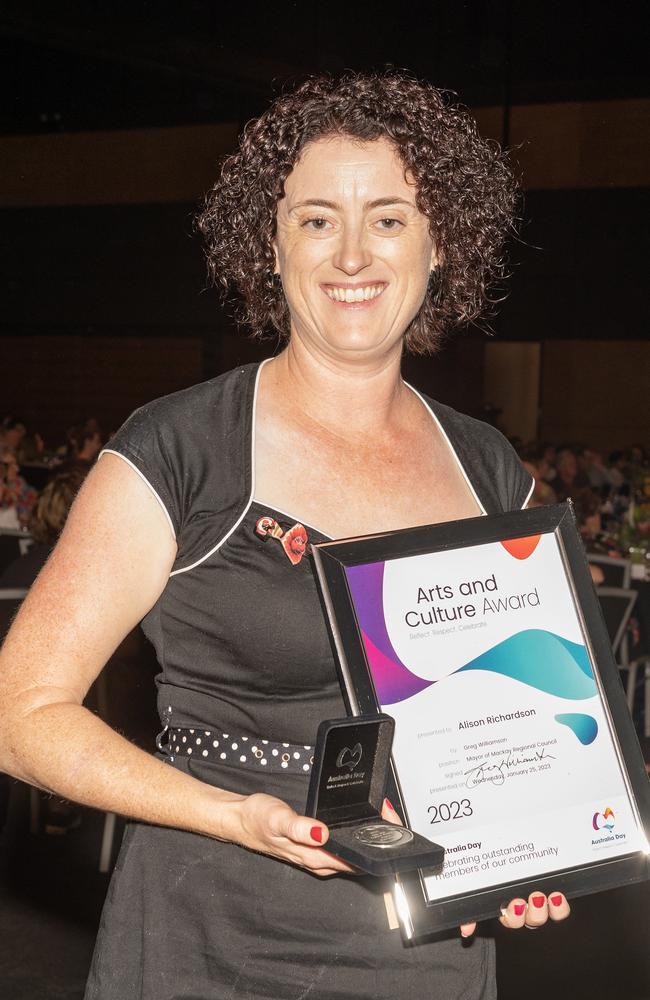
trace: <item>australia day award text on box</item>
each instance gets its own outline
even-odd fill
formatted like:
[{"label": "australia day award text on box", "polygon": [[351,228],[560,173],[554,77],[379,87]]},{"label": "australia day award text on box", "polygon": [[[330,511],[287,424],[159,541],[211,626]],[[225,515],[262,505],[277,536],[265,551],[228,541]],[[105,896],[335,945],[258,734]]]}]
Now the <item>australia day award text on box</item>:
[{"label": "australia day award text on box", "polygon": [[635,815],[555,533],[532,536],[345,567],[345,572],[378,702],[397,721],[393,754],[410,827],[446,847],[443,870],[423,879],[429,901],[480,890],[645,849],[645,837]]}]

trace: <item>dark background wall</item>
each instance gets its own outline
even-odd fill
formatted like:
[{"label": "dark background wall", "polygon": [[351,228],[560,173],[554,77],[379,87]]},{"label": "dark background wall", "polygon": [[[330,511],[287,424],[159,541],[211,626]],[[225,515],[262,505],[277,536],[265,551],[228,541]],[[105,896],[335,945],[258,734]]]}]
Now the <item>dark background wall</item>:
[{"label": "dark background wall", "polygon": [[[513,245],[510,295],[491,324],[498,343],[539,343],[536,377],[516,369],[534,355],[513,352],[504,379],[493,376],[494,355],[482,330],[461,331],[434,359],[406,359],[404,372],[421,388],[476,415],[490,405],[506,412],[514,378],[537,387],[527,396],[528,413],[511,416],[504,429],[517,434],[517,421],[558,438],[593,433],[604,447],[650,437],[646,400],[650,394],[647,293],[647,216],[650,182],[647,148],[650,96],[643,44],[643,6],[629,3],[613,17],[607,4],[518,5],[508,1],[413,3],[405,13],[391,5],[354,5],[355,19],[311,3],[247,7],[246,14],[197,0],[189,5],[108,3],[97,10],[75,2],[56,12],[46,3],[5,3],[0,11],[0,71],[7,100],[0,114],[0,264],[4,288],[0,328],[0,356],[5,377],[0,395],[0,412],[20,414],[53,438],[90,411],[110,430],[138,403],[276,350],[277,342],[249,343],[213,290],[206,290],[201,246],[191,229],[196,206],[216,174],[219,158],[233,148],[239,128],[285,84],[311,71],[404,65],[442,86],[455,87],[476,112],[483,134],[509,145],[524,188],[520,240]],[[364,17],[372,20],[372,38],[364,28]],[[597,377],[599,364],[611,377]]]}]

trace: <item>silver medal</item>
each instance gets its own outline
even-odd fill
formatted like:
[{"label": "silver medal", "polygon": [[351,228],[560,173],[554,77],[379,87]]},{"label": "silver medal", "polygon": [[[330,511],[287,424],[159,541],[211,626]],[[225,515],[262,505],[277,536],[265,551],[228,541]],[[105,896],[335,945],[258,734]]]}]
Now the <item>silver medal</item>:
[{"label": "silver medal", "polygon": [[365,845],[382,848],[392,848],[404,845],[413,839],[413,833],[409,830],[398,826],[373,823],[364,826],[354,831],[353,837]]}]

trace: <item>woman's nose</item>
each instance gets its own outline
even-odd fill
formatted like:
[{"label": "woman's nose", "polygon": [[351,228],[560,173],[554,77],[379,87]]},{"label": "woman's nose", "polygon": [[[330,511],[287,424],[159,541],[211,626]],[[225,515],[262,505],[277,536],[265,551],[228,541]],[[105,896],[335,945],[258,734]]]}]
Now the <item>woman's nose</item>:
[{"label": "woman's nose", "polygon": [[355,227],[347,227],[342,232],[340,241],[335,254],[334,265],[349,275],[354,275],[370,264],[371,260],[371,255],[366,243],[363,231]]}]

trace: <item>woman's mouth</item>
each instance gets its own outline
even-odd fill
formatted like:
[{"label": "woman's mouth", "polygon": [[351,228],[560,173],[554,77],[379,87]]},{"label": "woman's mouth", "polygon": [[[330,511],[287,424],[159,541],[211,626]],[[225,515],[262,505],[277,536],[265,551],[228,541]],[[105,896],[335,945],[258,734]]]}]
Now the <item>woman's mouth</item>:
[{"label": "woman's mouth", "polygon": [[335,302],[347,304],[357,304],[371,301],[379,297],[388,285],[383,282],[352,286],[340,286],[332,284],[325,284],[320,286],[331,300]]}]

